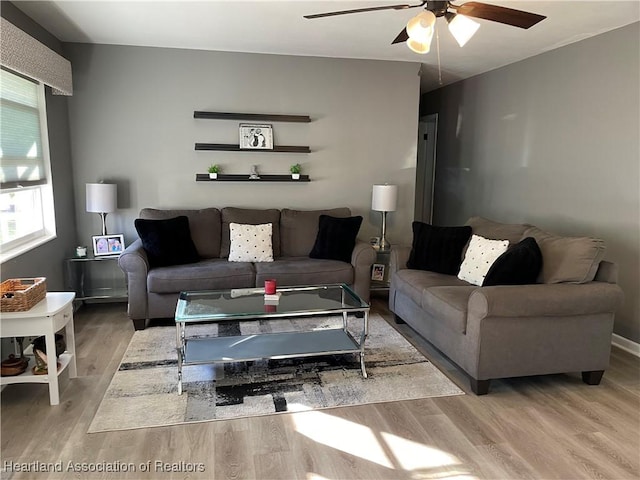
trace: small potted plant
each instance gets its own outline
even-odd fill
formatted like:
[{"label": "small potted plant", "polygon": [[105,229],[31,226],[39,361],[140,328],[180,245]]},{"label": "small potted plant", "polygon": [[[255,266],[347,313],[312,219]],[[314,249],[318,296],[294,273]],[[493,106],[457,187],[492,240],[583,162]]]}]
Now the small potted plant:
[{"label": "small potted plant", "polygon": [[212,164],[208,169],[210,179],[217,179],[217,176],[219,172],[219,166],[216,164]]},{"label": "small potted plant", "polygon": [[290,170],[292,178],[292,179],[297,180],[300,178],[301,166],[300,164],[293,164],[295,165],[291,165]]}]

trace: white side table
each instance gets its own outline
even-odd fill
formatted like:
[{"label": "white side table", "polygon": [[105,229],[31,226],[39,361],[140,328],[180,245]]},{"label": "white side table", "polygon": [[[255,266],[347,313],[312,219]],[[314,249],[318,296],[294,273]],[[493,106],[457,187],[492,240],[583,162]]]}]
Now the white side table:
[{"label": "white side table", "polygon": [[[0,337],[45,336],[48,365],[48,375],[34,375],[31,370],[35,362],[31,361],[26,371],[19,376],[0,377],[0,385],[23,383],[48,383],[49,387],[50,405],[59,405],[59,392],[58,375],[68,367],[70,379],[77,376],[73,315],[73,301],[76,293],[70,292],[48,292],[46,298],[27,311],[19,312],[0,312]],[[56,360],[55,333],[65,327],[66,351]],[[57,369],[56,361],[62,365]]]}]

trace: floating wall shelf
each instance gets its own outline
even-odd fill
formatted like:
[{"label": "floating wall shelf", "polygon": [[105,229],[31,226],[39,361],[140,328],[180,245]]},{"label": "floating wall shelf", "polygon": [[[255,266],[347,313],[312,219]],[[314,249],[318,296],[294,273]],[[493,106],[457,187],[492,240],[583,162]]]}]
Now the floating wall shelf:
[{"label": "floating wall shelf", "polygon": [[213,112],[201,111],[194,111],[194,118],[207,119],[238,120],[263,121],[285,122],[306,123],[312,122],[311,121],[310,117],[305,115],[292,115],[270,114],[238,113]]},{"label": "floating wall shelf", "polygon": [[260,178],[256,179],[250,179],[248,174],[218,174],[217,179],[210,179],[208,174],[196,174],[196,181],[209,182],[284,182],[301,183],[310,182],[310,179],[308,175],[300,175],[300,179],[295,180],[289,175],[260,175]]},{"label": "floating wall shelf", "polygon": [[280,153],[311,153],[311,149],[306,146],[280,145],[274,145],[272,149],[260,148],[240,148],[240,145],[237,145],[225,143],[196,143],[196,150],[213,150],[221,152],[238,152],[261,153],[269,153],[273,152]]}]

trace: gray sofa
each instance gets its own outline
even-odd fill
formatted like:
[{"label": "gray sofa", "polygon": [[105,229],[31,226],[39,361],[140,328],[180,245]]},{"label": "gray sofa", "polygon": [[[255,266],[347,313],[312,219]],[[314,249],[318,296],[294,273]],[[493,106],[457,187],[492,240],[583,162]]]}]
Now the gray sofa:
[{"label": "gray sofa", "polygon": [[[245,209],[228,207],[223,209],[209,208],[198,210],[162,210],[147,208],[141,210],[140,218],[153,220],[168,219],[183,215],[188,217],[191,236],[201,260],[196,263],[151,268],[140,238],[126,248],[119,259],[119,265],[126,275],[128,287],[128,314],[137,330],[145,328],[147,319],[174,317],[178,295],[182,291],[262,287],[266,279],[276,279],[279,286],[342,283],[349,284],[365,301],[369,301],[370,270],[375,258],[375,252],[369,243],[357,241],[349,263],[336,260],[314,259],[308,256],[314,245],[318,231],[319,216],[323,214],[335,217],[348,217],[352,214],[348,208],[308,211],[285,209]],[[272,223],[273,262],[227,262],[230,246],[230,223],[253,224]]]},{"label": "gray sofa", "polygon": [[454,276],[406,268],[412,247],[394,247],[391,253],[391,284],[388,305],[399,323],[406,322],[418,333],[448,357],[470,376],[471,388],[478,395],[488,393],[491,379],[582,371],[582,378],[586,384],[598,384],[609,362],[614,313],[624,298],[617,283],[616,265],[602,260],[605,244],[600,240],[583,237],[559,237],[529,225],[502,224],[474,216],[467,223],[475,234],[491,239],[508,239],[512,245],[527,237],[535,238],[543,256],[543,266],[537,283],[528,285],[506,285],[479,287],[463,281]]}]

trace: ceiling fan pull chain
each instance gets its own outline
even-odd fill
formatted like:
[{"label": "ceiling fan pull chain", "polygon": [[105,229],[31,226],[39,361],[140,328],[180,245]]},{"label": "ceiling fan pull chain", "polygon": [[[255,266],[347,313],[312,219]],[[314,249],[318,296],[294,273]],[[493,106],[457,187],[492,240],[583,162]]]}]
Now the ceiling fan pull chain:
[{"label": "ceiling fan pull chain", "polygon": [[439,85],[442,86],[442,79],[441,68],[440,53],[439,32],[437,25],[436,24],[435,31],[436,35],[436,39],[437,55],[438,67]]}]

